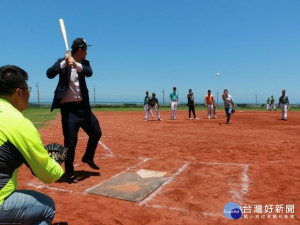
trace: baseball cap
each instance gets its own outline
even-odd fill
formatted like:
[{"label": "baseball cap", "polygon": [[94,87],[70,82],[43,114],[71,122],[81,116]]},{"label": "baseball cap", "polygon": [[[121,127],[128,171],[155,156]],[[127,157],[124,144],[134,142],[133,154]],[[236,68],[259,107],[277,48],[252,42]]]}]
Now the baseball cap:
[{"label": "baseball cap", "polygon": [[286,92],[285,88],[284,90],[283,88],[282,92]]},{"label": "baseball cap", "polygon": [[177,89],[176,88],[174,85],[173,89]]},{"label": "baseball cap", "polygon": [[87,45],[86,41],[82,38],[76,38],[73,42],[71,47],[72,49],[81,48],[85,48],[89,46],[93,46],[91,45]]}]

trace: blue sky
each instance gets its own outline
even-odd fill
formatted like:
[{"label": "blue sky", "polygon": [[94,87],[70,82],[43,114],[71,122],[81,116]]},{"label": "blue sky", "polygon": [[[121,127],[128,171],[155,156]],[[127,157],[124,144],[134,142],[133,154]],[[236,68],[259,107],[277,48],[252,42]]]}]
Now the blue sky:
[{"label": "blue sky", "polygon": [[[160,102],[165,90],[165,100],[175,85],[181,100],[185,102],[189,87],[193,89],[197,102],[203,102],[207,89],[211,89],[215,96],[227,88],[237,102],[246,102],[255,103],[256,96],[259,103],[264,103],[271,94],[278,100],[282,89],[286,89],[291,103],[300,103],[299,83],[300,21],[300,0],[294,0],[96,0],[77,1],[1,0],[0,26],[1,30],[1,44],[0,65],[13,64],[21,67],[29,73],[29,85],[33,87],[30,102],[37,102],[37,82],[39,86],[41,101],[52,101],[53,95],[58,79],[49,80],[45,74],[48,67],[65,54],[65,48],[59,25],[58,18],[64,18],[69,46],[76,37],[84,37],[88,44],[93,44],[88,50],[87,58],[90,62],[94,73],[87,81],[92,103],[95,88],[97,102],[143,102],[145,90],[156,92]],[[220,77],[215,76],[220,72]]]}]

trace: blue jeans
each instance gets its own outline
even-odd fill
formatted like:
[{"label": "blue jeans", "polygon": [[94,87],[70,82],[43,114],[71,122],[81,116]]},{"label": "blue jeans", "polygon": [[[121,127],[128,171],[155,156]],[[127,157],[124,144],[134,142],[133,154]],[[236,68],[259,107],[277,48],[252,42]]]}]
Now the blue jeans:
[{"label": "blue jeans", "polygon": [[229,123],[232,111],[232,107],[228,107],[230,108],[225,108],[226,115],[227,119],[228,124]]},{"label": "blue jeans", "polygon": [[0,206],[0,224],[11,224],[34,225],[46,225],[51,224],[55,214],[55,206],[53,200],[48,196],[38,192],[31,190],[17,190],[7,197]]}]

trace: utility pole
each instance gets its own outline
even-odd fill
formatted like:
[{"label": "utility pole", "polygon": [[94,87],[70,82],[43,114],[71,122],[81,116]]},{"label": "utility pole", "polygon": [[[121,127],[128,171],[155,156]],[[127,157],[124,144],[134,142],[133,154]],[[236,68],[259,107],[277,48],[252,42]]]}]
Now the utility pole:
[{"label": "utility pole", "polygon": [[39,89],[38,82],[36,82],[37,92],[37,98],[38,104],[40,107],[40,102]]},{"label": "utility pole", "polygon": [[93,89],[94,93],[94,105],[96,105],[96,92],[95,85]]},{"label": "utility pole", "polygon": [[256,107],[257,105],[257,94],[255,94],[256,102]]},{"label": "utility pole", "polygon": [[165,104],[165,99],[164,92],[164,88],[162,88],[163,96],[163,107]]}]

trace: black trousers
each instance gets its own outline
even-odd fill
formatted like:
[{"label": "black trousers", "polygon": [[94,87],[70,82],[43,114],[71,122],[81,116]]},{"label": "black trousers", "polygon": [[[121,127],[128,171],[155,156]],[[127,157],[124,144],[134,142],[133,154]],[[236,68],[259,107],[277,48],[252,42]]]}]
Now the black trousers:
[{"label": "black trousers", "polygon": [[61,105],[61,109],[62,123],[64,139],[64,145],[68,148],[67,157],[65,163],[65,172],[70,176],[74,174],[74,166],[73,166],[75,155],[75,151],[78,139],[78,134],[80,127],[88,134],[89,138],[86,148],[85,154],[82,156],[86,160],[94,160],[94,157],[97,146],[102,134],[101,130],[100,125],[97,119],[90,109],[85,108],[83,104],[79,103],[66,103]]},{"label": "black trousers", "polygon": [[191,118],[191,112],[193,112],[194,119],[195,117],[196,119],[195,110],[195,106],[193,105],[188,105],[189,107],[189,118]]}]

